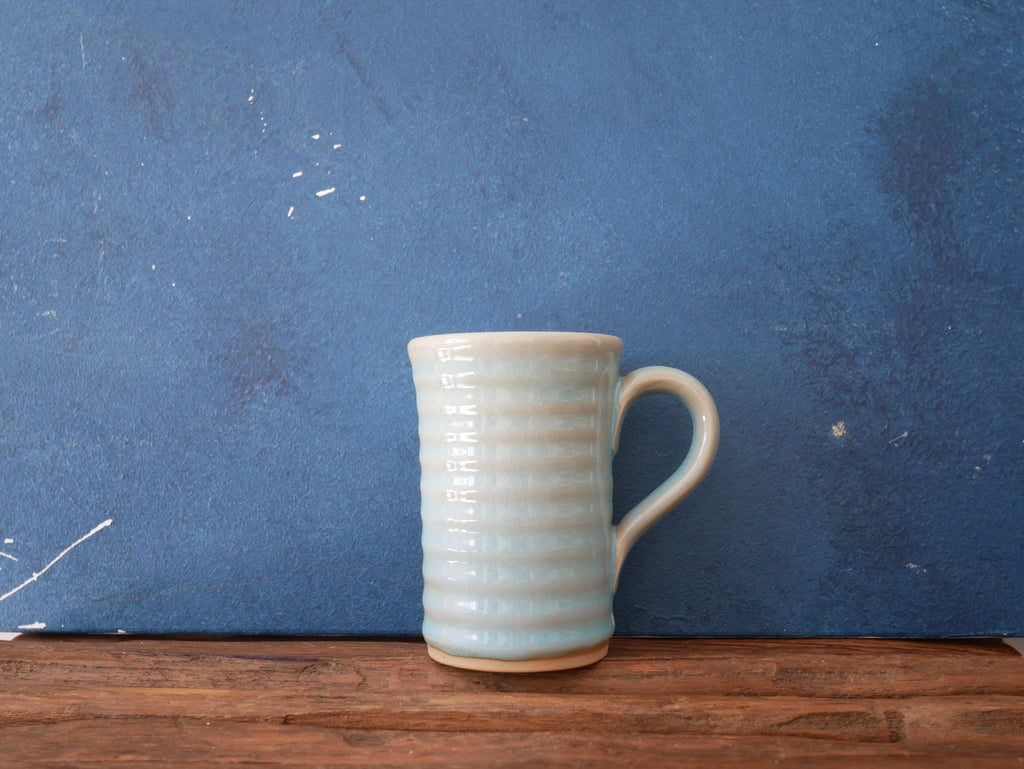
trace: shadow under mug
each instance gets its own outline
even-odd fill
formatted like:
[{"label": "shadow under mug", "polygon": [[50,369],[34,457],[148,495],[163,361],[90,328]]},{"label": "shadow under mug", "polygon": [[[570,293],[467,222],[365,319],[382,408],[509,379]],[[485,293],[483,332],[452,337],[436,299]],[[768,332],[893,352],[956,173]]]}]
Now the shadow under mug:
[{"label": "shadow under mug", "polygon": [[[419,420],[425,636],[430,656],[439,662],[468,669],[505,672],[536,672],[585,666],[604,658],[614,627],[612,604],[623,560],[638,538],[698,485],[714,460],[719,434],[718,412],[708,391],[692,376],[676,369],[657,366],[641,368],[620,379],[621,339],[591,333],[498,332],[438,335],[413,339],[409,344]],[[681,466],[616,525],[612,526],[612,463],[625,413],[638,396],[664,392],[678,397],[690,411],[693,427],[690,449]]]}]

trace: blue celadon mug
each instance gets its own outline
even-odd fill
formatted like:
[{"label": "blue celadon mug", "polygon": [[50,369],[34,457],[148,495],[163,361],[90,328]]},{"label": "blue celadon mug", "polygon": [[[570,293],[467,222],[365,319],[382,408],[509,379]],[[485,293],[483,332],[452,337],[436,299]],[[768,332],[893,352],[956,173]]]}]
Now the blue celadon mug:
[{"label": "blue celadon mug", "polygon": [[[601,334],[548,332],[499,332],[436,335],[414,339],[408,344],[419,416],[424,605],[423,632],[431,658],[452,666],[485,671],[536,672],[585,666],[604,658],[614,629],[613,598],[623,560],[638,538],[698,485],[714,460],[719,434],[718,414],[711,395],[694,377],[676,369],[657,366],[641,368],[620,379],[621,339]],[[690,449],[680,468],[613,527],[612,522],[612,462],[625,412],[639,396],[664,392],[680,398],[690,411],[693,426]]]}]

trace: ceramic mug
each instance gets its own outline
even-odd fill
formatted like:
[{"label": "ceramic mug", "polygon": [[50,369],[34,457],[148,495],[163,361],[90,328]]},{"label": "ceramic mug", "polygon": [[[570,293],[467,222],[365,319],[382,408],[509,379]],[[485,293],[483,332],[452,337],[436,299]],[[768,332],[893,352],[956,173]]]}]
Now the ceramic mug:
[{"label": "ceramic mug", "polygon": [[[619,378],[622,340],[609,335],[551,332],[501,332],[438,335],[414,339],[408,344],[419,416],[424,605],[423,632],[431,658],[446,664],[475,670],[533,672],[585,666],[604,658],[614,626],[612,602],[622,564],[631,546],[645,531],[698,485],[714,460],[719,432],[717,411],[709,392],[691,375],[668,367],[645,367]],[[612,461],[625,413],[638,396],[665,392],[680,398],[692,414],[693,432],[689,452],[679,469],[613,527],[612,522]]]}]

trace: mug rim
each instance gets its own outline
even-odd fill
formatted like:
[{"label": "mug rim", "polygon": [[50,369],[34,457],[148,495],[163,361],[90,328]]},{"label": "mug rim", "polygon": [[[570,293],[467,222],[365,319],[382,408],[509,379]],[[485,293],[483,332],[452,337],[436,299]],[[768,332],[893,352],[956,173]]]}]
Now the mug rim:
[{"label": "mug rim", "polygon": [[431,347],[441,344],[452,344],[462,341],[477,344],[488,341],[512,343],[539,342],[556,342],[560,341],[573,342],[589,341],[598,345],[621,350],[623,346],[622,340],[618,337],[608,334],[588,332],[556,331],[516,331],[473,332],[437,334],[415,337],[408,342],[409,349]]}]

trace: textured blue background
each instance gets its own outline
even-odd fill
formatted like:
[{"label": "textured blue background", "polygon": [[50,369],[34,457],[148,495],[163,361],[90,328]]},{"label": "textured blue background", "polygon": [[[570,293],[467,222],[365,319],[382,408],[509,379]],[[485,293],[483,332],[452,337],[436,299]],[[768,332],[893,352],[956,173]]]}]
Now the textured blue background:
[{"label": "textured blue background", "polygon": [[[720,457],[702,488],[640,542],[627,563],[615,609],[622,634],[1024,635],[1024,6],[1011,2],[478,2],[6,2],[0,38],[0,591],[0,629],[257,632],[417,633],[421,615],[416,419],[405,341],[420,334],[468,330],[542,329],[603,331],[624,337],[626,370],[648,364],[676,365],[700,377],[717,398],[723,423]],[[671,400],[658,395],[631,412],[616,465],[618,515],[655,485],[681,460],[688,425]]]}]

